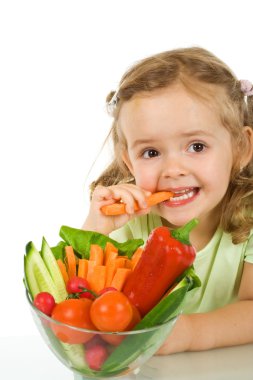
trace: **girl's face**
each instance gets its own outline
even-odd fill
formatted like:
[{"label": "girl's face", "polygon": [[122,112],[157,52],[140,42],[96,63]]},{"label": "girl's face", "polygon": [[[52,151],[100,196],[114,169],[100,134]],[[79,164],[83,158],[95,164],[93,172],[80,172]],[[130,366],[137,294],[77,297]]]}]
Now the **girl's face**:
[{"label": "girl's face", "polygon": [[211,224],[216,223],[219,216],[219,205],[228,187],[233,161],[231,138],[229,133],[221,123],[217,114],[212,108],[212,104],[206,104],[190,95],[182,86],[178,85],[156,91],[150,94],[137,96],[122,105],[119,117],[119,124],[127,143],[127,150],[123,155],[123,159],[135,178],[137,185],[144,189],[152,192],[159,191],[171,191],[175,194],[171,200],[162,203],[156,207],[155,212],[176,227],[184,224],[194,217]]}]

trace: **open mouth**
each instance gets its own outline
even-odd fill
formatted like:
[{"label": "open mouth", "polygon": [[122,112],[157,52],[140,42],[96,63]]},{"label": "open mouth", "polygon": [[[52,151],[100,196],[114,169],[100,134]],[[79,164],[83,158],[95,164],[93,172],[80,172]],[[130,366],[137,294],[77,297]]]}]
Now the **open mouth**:
[{"label": "open mouth", "polygon": [[171,203],[172,202],[175,202],[189,199],[193,197],[199,192],[199,188],[195,187],[196,188],[190,188],[178,191],[174,191],[173,194],[174,194],[172,198],[170,198]]},{"label": "open mouth", "polygon": [[165,201],[164,203],[168,206],[173,206],[182,205],[192,201],[198,194],[200,190],[200,188],[198,187],[189,187],[191,188],[186,188],[179,190],[172,190],[173,194],[173,198],[172,196],[169,201]]}]

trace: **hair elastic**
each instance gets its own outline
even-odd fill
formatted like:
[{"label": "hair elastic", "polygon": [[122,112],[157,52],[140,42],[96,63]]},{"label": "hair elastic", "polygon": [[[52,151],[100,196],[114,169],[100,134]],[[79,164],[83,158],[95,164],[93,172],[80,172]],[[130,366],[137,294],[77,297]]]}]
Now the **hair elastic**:
[{"label": "hair elastic", "polygon": [[245,96],[252,96],[253,94],[253,84],[248,80],[240,80],[241,91],[242,91]]},{"label": "hair elastic", "polygon": [[113,115],[113,113],[117,105],[119,99],[118,95],[118,91],[115,91],[115,92],[111,99],[106,105],[108,114],[111,115]]}]

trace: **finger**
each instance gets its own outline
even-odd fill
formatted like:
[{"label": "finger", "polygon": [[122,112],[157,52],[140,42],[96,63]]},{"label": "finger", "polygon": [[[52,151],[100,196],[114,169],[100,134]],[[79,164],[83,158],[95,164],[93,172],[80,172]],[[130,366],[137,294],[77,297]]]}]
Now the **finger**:
[{"label": "finger", "polygon": [[98,186],[97,186],[94,191],[92,195],[92,200],[99,202],[103,200],[106,200],[113,199],[113,193],[110,187]]},{"label": "finger", "polygon": [[123,201],[122,202],[126,204],[126,211],[131,214],[135,212],[137,207],[142,208],[140,209],[147,208],[147,206],[146,197],[151,194],[149,191],[146,191],[136,186],[136,185],[123,184],[119,186],[112,187],[115,197],[119,198]]},{"label": "finger", "polygon": [[132,189],[122,187],[120,188],[114,189],[114,194],[116,198],[120,197],[121,201],[125,206],[125,211],[129,214],[133,214],[139,207],[139,202],[141,205],[141,207],[147,207],[143,194],[139,194],[139,193]]},{"label": "finger", "polygon": [[141,188],[138,186],[134,184],[121,184],[122,188],[125,188],[130,190],[134,192],[139,192],[143,193],[145,197],[146,197],[152,194],[153,193],[149,191]]}]

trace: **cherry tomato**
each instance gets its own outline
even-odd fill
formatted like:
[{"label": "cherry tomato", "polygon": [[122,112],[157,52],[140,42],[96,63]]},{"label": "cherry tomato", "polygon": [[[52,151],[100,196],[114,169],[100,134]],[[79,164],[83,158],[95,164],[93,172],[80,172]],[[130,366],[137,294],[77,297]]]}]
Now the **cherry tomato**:
[{"label": "cherry tomato", "polygon": [[76,293],[80,293],[79,297],[82,298],[87,298],[92,299],[94,298],[90,291],[83,291],[84,288],[90,290],[91,288],[89,282],[85,279],[81,277],[75,276],[74,276],[70,279],[69,279],[66,285],[67,292],[70,294]]},{"label": "cherry tomato", "polygon": [[90,312],[91,320],[98,330],[103,331],[124,331],[130,322],[132,318],[133,314],[133,310],[130,302],[126,296],[122,292],[118,291],[109,291],[96,298],[91,307]]},{"label": "cherry tomato", "polygon": [[51,316],[53,310],[56,304],[54,298],[50,293],[46,292],[39,292],[35,297],[33,302],[36,308],[38,309],[45,314],[49,316]]},{"label": "cherry tomato", "polygon": [[[90,309],[92,304],[91,300],[83,298],[84,299],[68,299],[56,305],[54,309],[52,314],[52,318],[58,321],[68,325],[76,327],[85,329],[96,330],[96,329],[90,318]],[[87,342],[88,340],[92,338],[94,334],[76,330],[63,325],[51,322],[51,327],[58,339],[66,343],[73,344],[78,344]]]},{"label": "cherry tomato", "polygon": [[103,338],[104,341],[114,346],[118,346],[125,338],[127,336],[122,335],[118,334],[120,335],[114,334],[103,334],[102,338]]},{"label": "cherry tomato", "polygon": [[136,306],[132,304],[131,306],[132,306],[133,313],[132,318],[129,324],[126,328],[125,331],[131,331],[135,326],[136,325],[141,321],[141,315],[139,311]]},{"label": "cherry tomato", "polygon": [[117,289],[113,287],[106,287],[104,288],[98,292],[98,295],[101,295],[109,291],[117,291]]},{"label": "cherry tomato", "polygon": [[[119,345],[126,336],[127,335],[107,334],[103,334],[102,336],[103,340],[110,344],[115,346]],[[138,310],[134,305],[131,305],[133,310],[133,313],[132,318],[129,324],[126,328],[125,331],[129,331],[133,329],[136,324],[140,322],[141,318],[140,312]]]}]

